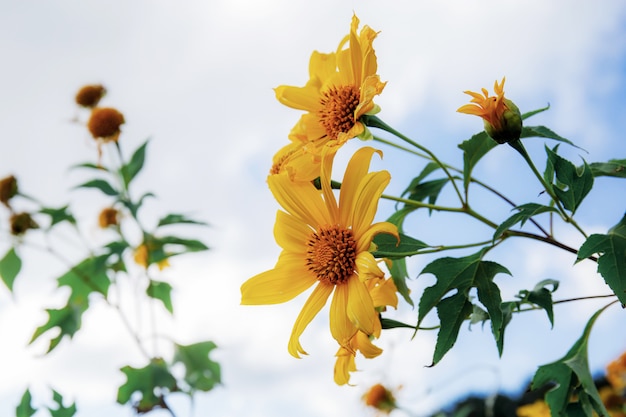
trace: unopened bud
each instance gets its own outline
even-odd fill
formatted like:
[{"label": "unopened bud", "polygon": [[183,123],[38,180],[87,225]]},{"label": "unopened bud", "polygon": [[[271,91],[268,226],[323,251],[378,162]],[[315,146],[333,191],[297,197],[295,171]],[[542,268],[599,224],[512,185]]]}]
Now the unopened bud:
[{"label": "unopened bud", "polygon": [[0,180],[0,202],[9,208],[9,200],[15,196],[18,191],[17,181],[15,177],[11,175],[7,177]]},{"label": "unopened bud", "polygon": [[79,90],[75,97],[75,100],[78,105],[83,107],[92,108],[96,107],[100,100],[106,93],[106,89],[101,85],[86,85]]},{"label": "unopened bud", "polygon": [[37,223],[33,220],[29,213],[24,212],[18,213],[12,215],[10,219],[10,224],[11,234],[17,236],[22,235],[30,229],[35,229],[39,227]]}]

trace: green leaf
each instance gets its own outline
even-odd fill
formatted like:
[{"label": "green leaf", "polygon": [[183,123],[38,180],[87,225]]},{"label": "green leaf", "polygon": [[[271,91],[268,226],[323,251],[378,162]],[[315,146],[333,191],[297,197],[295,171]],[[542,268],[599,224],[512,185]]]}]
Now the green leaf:
[{"label": "green leaf", "polygon": [[89,308],[89,295],[93,292],[99,293],[106,297],[110,283],[107,273],[106,263],[109,254],[96,257],[87,258],[57,279],[59,287],[68,286],[71,291],[66,306],[60,309],[47,309],[48,319],[46,323],[36,329],[29,343],[32,343],[47,331],[58,327],[60,331],[58,335],[50,341],[48,352],[53,350],[65,336],[71,337],[80,329],[83,313]]},{"label": "green leaf", "polygon": [[[559,281],[551,279],[547,279],[537,283],[532,291],[525,290],[521,290],[517,296],[521,299],[522,302],[529,303],[540,307],[544,309],[552,326],[554,325],[553,303],[552,298],[552,293],[558,289]],[[552,285],[552,289],[545,288]]]},{"label": "green leaf", "polygon": [[[588,341],[591,330],[597,318],[611,303],[596,312],[588,322],[581,337],[575,343],[564,357],[552,363],[540,366],[532,380],[532,388],[535,389],[554,382],[556,386],[546,393],[545,399],[553,416],[568,416],[567,410],[572,394],[576,394],[580,405],[589,404],[600,416],[609,416],[605,408],[595,385],[589,369],[588,358]],[[591,416],[591,412],[584,415]]]},{"label": "green leaf", "polygon": [[82,315],[88,308],[87,302],[81,303],[75,303],[69,302],[66,306],[61,309],[46,309],[48,316],[48,321],[44,324],[36,329],[29,343],[30,345],[38,338],[49,330],[58,327],[60,331],[57,336],[51,339],[47,353],[51,352],[60,343],[64,336],[69,336],[71,339],[75,333],[79,330],[81,325]]},{"label": "green leaf", "polygon": [[[593,187],[593,176],[588,165],[585,162],[582,169],[578,170],[572,163],[556,154],[556,152],[546,147],[549,163],[553,167],[557,182],[553,189],[556,195],[566,209],[574,213],[584,198]],[[552,178],[550,178],[549,182],[552,182]]]},{"label": "green leaf", "polygon": [[127,188],[130,183],[136,176],[140,172],[144,165],[145,159],[146,148],[149,141],[147,141],[137,149],[131,157],[130,161],[126,164],[122,166],[120,170],[121,174]]},{"label": "green leaf", "polygon": [[45,214],[51,217],[50,228],[61,222],[66,221],[72,224],[76,225],[76,220],[73,215],[69,211],[69,206],[68,205],[58,208],[42,208],[39,213]]},{"label": "green leaf", "polygon": [[[496,341],[499,340],[503,325],[503,317],[501,309],[502,302],[499,288],[493,281],[494,277],[499,273],[511,274],[506,268],[494,262],[481,260],[487,249],[486,247],[477,253],[461,258],[444,257],[437,259],[429,264],[422,270],[421,274],[431,273],[437,278],[437,282],[432,286],[425,289],[419,303],[418,314],[418,325],[430,311],[444,300],[448,300],[446,306],[456,311],[465,311],[466,302],[470,301],[469,290],[476,287],[479,300],[487,308],[491,321],[492,332]],[[441,323],[442,328],[456,329],[456,321],[448,323]],[[456,294],[444,299],[445,294],[456,289]],[[451,337],[446,334],[446,342],[443,346],[450,346]],[[447,315],[442,316],[447,319]]]},{"label": "green leaf", "polygon": [[494,233],[493,238],[494,241],[501,237],[503,233],[510,229],[513,226],[519,222],[522,227],[527,220],[536,215],[547,212],[559,212],[556,208],[533,203],[523,204],[514,208],[514,209],[519,211],[500,224]]},{"label": "green leaf", "polygon": [[443,188],[447,184],[449,180],[448,178],[443,178],[441,179],[433,180],[420,183],[407,190],[403,196],[406,194],[409,194],[407,198],[411,200],[418,201],[422,201],[427,200],[429,204],[435,204],[437,199]]},{"label": "green leaf", "polygon": [[76,412],[76,404],[74,403],[68,407],[63,406],[63,399],[60,393],[54,390],[53,391],[53,400],[57,405],[56,409],[48,408],[52,417],[72,417]]},{"label": "green leaf", "polygon": [[158,300],[162,301],[166,309],[173,315],[173,307],[171,299],[171,293],[172,287],[169,283],[152,280],[150,280],[150,283],[146,291],[147,295]]},{"label": "green leaf", "polygon": [[169,214],[158,221],[158,227],[174,224],[190,224],[203,225],[207,225],[207,223],[191,219],[182,214]]},{"label": "green leaf", "polygon": [[171,374],[162,358],[153,358],[148,365],[143,368],[134,368],[130,366],[124,366],[121,370],[126,376],[127,380],[123,385],[119,387],[117,397],[117,402],[121,404],[126,404],[131,401],[133,394],[138,393],[139,401],[133,401],[133,406],[138,413],[145,413],[156,408],[162,407],[165,395],[178,390],[175,378]]},{"label": "green leaf", "polygon": [[551,107],[550,106],[549,103],[546,107],[535,110],[525,113],[521,115],[522,120],[524,120],[532,116],[547,110]]},{"label": "green leaf", "polygon": [[[589,166],[594,177],[605,176],[615,177],[620,178],[626,178],[626,159],[613,159],[603,163],[599,162],[591,163]],[[579,166],[578,170],[582,169]]]},{"label": "green leaf", "polygon": [[16,253],[14,248],[11,248],[0,261],[0,276],[5,284],[12,293],[13,289],[13,285],[17,275],[20,271],[22,266],[22,262],[20,257]]},{"label": "green leaf", "polygon": [[24,393],[21,399],[20,403],[16,408],[16,417],[30,417],[36,413],[37,409],[33,408],[31,404],[32,396],[28,388]]},{"label": "green leaf", "polygon": [[100,171],[110,172],[109,169],[101,165],[92,163],[83,163],[72,166],[71,169],[82,168],[92,169]]},{"label": "green leaf", "polygon": [[181,362],[185,368],[185,374],[184,379],[189,388],[190,395],[195,391],[210,391],[217,384],[221,383],[221,372],[220,365],[210,359],[210,353],[216,346],[213,342],[207,341],[185,346],[176,344],[175,347],[174,363]]},{"label": "green leaf", "polygon": [[208,250],[209,248],[203,243],[198,240],[192,239],[185,239],[173,236],[167,236],[163,237],[155,237],[153,241],[161,245],[173,245],[182,246],[187,250],[184,252],[192,252]]},{"label": "green leaf", "polygon": [[561,142],[566,143],[570,145],[579,149],[582,149],[569,140],[560,136],[548,128],[544,126],[523,126],[520,138],[537,137],[552,139]]},{"label": "green leaf", "polygon": [[372,252],[372,253],[375,258],[398,258],[415,255],[420,249],[431,247],[423,242],[401,233],[399,242],[395,236],[385,233],[380,233],[374,237],[373,242],[376,246],[376,250]]},{"label": "green leaf", "polygon": [[413,179],[409,185],[403,192],[401,195],[405,195],[411,191],[415,187],[420,184],[420,182],[430,174],[440,168],[440,166],[434,162],[430,162],[424,167],[418,176]]},{"label": "green leaf", "polygon": [[622,305],[626,305],[626,213],[619,223],[609,230],[606,235],[598,234],[593,234],[589,236],[578,251],[577,262],[582,260],[596,253],[602,254],[598,259],[598,271],[602,276],[605,281],[618,298]]},{"label": "green leaf", "polygon": [[397,290],[403,297],[406,302],[412,306],[414,306],[413,301],[410,296],[410,291],[405,281],[408,279],[408,273],[406,265],[406,258],[399,258],[397,259],[389,259],[389,263],[390,261],[392,266],[388,267],[393,280]]},{"label": "green leaf", "polygon": [[96,180],[91,180],[79,185],[73,188],[93,188],[98,189],[107,195],[112,196],[118,196],[119,192],[112,187],[107,181],[100,179],[94,179]]},{"label": "green leaf", "polygon": [[417,327],[412,325],[411,325],[395,320],[381,317],[381,325],[382,329],[403,328],[407,328],[414,329]]},{"label": "green leaf", "polygon": [[470,316],[473,311],[473,305],[464,294],[459,292],[440,301],[437,305],[437,312],[441,325],[438,334],[431,367],[438,363],[448,351],[452,348],[456,341],[462,323]]},{"label": "green leaf", "polygon": [[459,148],[463,150],[463,156],[464,166],[463,170],[464,186],[465,192],[468,189],[473,169],[481,158],[498,145],[494,140],[489,137],[485,131],[481,131],[480,133],[473,135],[470,139],[465,141],[458,145]]}]

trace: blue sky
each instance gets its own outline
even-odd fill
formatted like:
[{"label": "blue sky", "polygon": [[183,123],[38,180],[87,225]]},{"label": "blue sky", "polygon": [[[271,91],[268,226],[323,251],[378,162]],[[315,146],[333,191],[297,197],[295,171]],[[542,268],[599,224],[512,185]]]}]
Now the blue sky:
[{"label": "blue sky", "polygon": [[[282,84],[301,85],[306,82],[311,51],[331,52],[348,30],[352,13],[381,33],[375,42],[381,79],[389,82],[378,100],[382,119],[460,167],[461,155],[455,145],[480,130],[481,120],[455,112],[468,99],[463,90],[479,90],[506,76],[506,93],[524,112],[550,104],[552,109],[529,120],[531,124],[544,124],[589,152],[561,146],[561,153],[573,160],[583,157],[590,162],[622,157],[626,82],[626,5],[620,0],[579,3],[575,7],[566,1],[391,1],[317,1],[258,0],[182,1],[145,0],[14,2],[0,1],[0,124],[0,177],[14,173],[25,190],[54,206],[67,202],[68,190],[82,178],[66,168],[95,158],[96,149],[86,131],[70,121],[78,114],[72,100],[80,85],[102,82],[109,91],[103,104],[118,107],[126,117],[121,145],[130,152],[150,136],[147,166],[135,187],[158,194],[147,213],[155,219],[167,211],[186,211],[212,224],[201,236],[213,249],[209,253],[177,259],[164,274],[176,284],[176,321],[164,319],[164,327],[185,344],[212,338],[220,347],[214,357],[222,363],[224,386],[197,399],[193,414],[185,400],[175,401],[181,415],[244,416],[311,416],[367,415],[359,398],[371,382],[403,386],[398,398],[418,415],[431,411],[474,389],[517,391],[528,381],[537,366],[561,357],[580,334],[586,320],[601,304],[592,302],[556,309],[556,324],[552,331],[543,313],[533,313],[509,326],[503,358],[499,359],[489,330],[463,331],[453,351],[435,368],[425,368],[432,356],[435,333],[385,332],[380,342],[386,353],[375,361],[360,360],[354,387],[336,387],[331,380],[336,347],[328,332],[327,314],[321,314],[302,337],[310,356],[298,361],[288,355],[285,344],[304,297],[280,306],[240,307],[239,286],[249,277],[274,266],[278,250],[271,233],[277,207],[264,182],[272,155],[287,141],[287,135],[300,114],[277,103],[272,88]],[[34,328],[44,321],[43,309],[63,300],[63,294],[54,291],[54,279],[63,266],[47,263],[27,266],[12,295],[0,290],[0,373],[0,416],[9,415],[26,386],[44,397],[50,385],[78,403],[80,416],[131,415],[130,410],[113,406],[116,389],[124,380],[119,366],[143,363],[128,338],[120,332],[120,322],[102,305],[84,317],[82,334],[42,359],[43,343],[24,348]],[[524,283],[553,277],[563,282],[559,298],[606,291],[592,266],[576,265],[570,255],[514,242],[493,255],[515,275],[497,279],[510,299]],[[500,147],[487,156],[475,174],[524,201],[538,195],[531,176],[511,149]],[[580,209],[580,221],[589,231],[603,232],[618,221],[626,206],[623,180],[600,179],[590,199]],[[626,338],[617,324],[624,312],[614,307],[602,317],[592,335],[589,358],[595,370],[626,349]],[[450,221],[445,215],[419,213],[410,219],[408,233],[429,243],[443,243],[444,238],[470,239],[481,230],[470,224],[450,223],[443,237],[436,226]],[[392,172],[391,191],[401,191],[422,166],[386,149],[385,158],[374,166]],[[107,202],[79,192],[71,197],[90,237],[101,239],[94,216]],[[535,139],[526,145],[542,166],[544,141]],[[410,282],[415,295],[433,281],[426,276]],[[432,257],[411,259],[413,279]],[[402,305],[397,316],[413,322],[417,313]],[[345,160],[359,143],[353,142],[339,156]],[[577,235],[563,229],[563,237],[579,244]],[[382,204],[381,219],[391,206]]]}]

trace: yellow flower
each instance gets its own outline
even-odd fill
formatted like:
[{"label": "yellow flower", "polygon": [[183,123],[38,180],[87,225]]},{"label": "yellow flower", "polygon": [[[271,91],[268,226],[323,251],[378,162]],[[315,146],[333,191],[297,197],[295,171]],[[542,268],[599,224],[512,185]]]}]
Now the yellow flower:
[{"label": "yellow flower", "polygon": [[549,407],[543,400],[538,400],[533,403],[525,405],[518,407],[516,413],[518,417],[550,417],[551,415]]},{"label": "yellow flower", "polygon": [[[147,269],[150,264],[150,244],[143,243],[135,249],[134,259],[137,264]],[[156,262],[156,263],[160,271],[167,267],[170,266],[169,262],[166,258]]]},{"label": "yellow flower", "polygon": [[274,231],[275,239],[282,249],[276,266],[272,269],[252,277],[241,286],[242,304],[251,305],[274,304],[289,301],[316,284],[312,292],[295,322],[288,345],[288,351],[295,357],[306,354],[299,341],[300,336],[334,291],[330,308],[330,332],[341,346],[348,346],[358,329],[368,335],[379,336],[381,329],[380,321],[366,284],[367,279],[383,274],[369,251],[375,234],[386,233],[398,236],[397,227],[389,222],[372,223],[381,194],[391,178],[388,171],[368,172],[371,159],[376,150],[368,146],[357,151],[349,161],[337,202],[330,183],[334,152],[324,152],[321,166],[321,192],[308,182],[293,182],[285,175],[268,176],[269,187],[274,196],[285,211],[278,211]]},{"label": "yellow flower", "polygon": [[489,96],[488,91],[483,88],[482,95],[478,93],[470,91],[465,91],[465,93],[473,97],[470,104],[463,105],[457,110],[458,112],[478,116],[483,118],[485,130],[490,137],[500,144],[518,140],[521,134],[522,126],[522,121],[519,109],[513,102],[504,96],[504,88],[505,78],[503,78],[500,84],[495,80],[494,87],[495,96]]},{"label": "yellow flower", "polygon": [[309,65],[310,79],[304,87],[280,86],[275,89],[277,99],[283,104],[295,109],[306,111],[292,131],[291,136],[304,136],[310,145],[308,150],[315,155],[321,155],[322,148],[329,143],[335,146],[340,146],[353,137],[366,137],[370,134],[359,120],[362,115],[377,113],[379,109],[373,102],[374,97],[381,93],[386,83],[382,82],[377,74],[377,59],[372,45],[377,33],[365,25],[358,34],[359,19],[353,15],[350,33],[341,42],[336,52],[328,54],[313,52]]},{"label": "yellow flower", "polygon": [[396,402],[395,398],[392,392],[386,388],[381,384],[374,384],[363,397],[365,404],[387,414],[394,410],[398,408]]},{"label": "yellow flower", "polygon": [[618,358],[607,365],[606,372],[606,377],[609,382],[615,390],[619,392],[623,392],[626,387],[626,351]]}]

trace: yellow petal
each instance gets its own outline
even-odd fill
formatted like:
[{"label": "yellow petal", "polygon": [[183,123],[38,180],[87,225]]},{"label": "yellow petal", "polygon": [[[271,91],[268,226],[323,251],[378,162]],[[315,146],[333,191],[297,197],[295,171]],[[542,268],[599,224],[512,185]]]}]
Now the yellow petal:
[{"label": "yellow petal", "polygon": [[372,343],[369,336],[362,332],[357,332],[355,339],[355,344],[363,355],[364,356],[369,359],[374,358],[380,355],[384,351]]},{"label": "yellow petal", "polygon": [[320,108],[320,103],[319,99],[320,97],[318,88],[312,85],[300,87],[282,85],[274,89],[276,97],[280,103],[295,109],[300,110],[315,112]]},{"label": "yellow petal", "polygon": [[473,115],[482,116],[485,112],[483,108],[473,104],[466,104],[457,109],[457,112],[467,114]]},{"label": "yellow petal", "polygon": [[347,284],[348,290],[347,315],[351,322],[360,330],[369,335],[379,336],[375,332],[380,323],[377,313],[374,308],[372,299],[364,284],[360,281],[358,277],[354,276],[349,279]]},{"label": "yellow petal", "polygon": [[282,207],[289,213],[306,223],[315,227],[328,223],[328,214],[326,210],[325,204],[318,190],[311,183],[304,183],[292,182],[287,176],[279,175],[268,176],[268,185],[275,198]]},{"label": "yellow petal", "polygon": [[337,148],[332,146],[325,146],[322,152],[321,174],[320,179],[321,184],[327,211],[329,214],[329,220],[331,224],[336,224],[339,220],[339,210],[334,193],[331,187],[332,171],[332,167]]},{"label": "yellow petal", "polygon": [[352,227],[357,238],[368,229],[375,217],[380,198],[386,186],[389,184],[391,177],[388,171],[380,171],[367,174],[362,180],[358,189],[356,199],[354,202]]},{"label": "yellow petal", "polygon": [[241,290],[242,298],[241,303],[245,305],[261,305],[282,303],[291,300],[309,288],[317,281],[316,277],[305,269],[303,261],[300,267],[294,267],[290,265],[275,268],[259,274],[249,279],[241,285]]},{"label": "yellow petal", "polygon": [[380,279],[384,278],[384,272],[379,268],[375,259],[371,253],[366,251],[363,251],[358,253],[356,260],[356,269],[359,279],[363,282],[372,279]]},{"label": "yellow petal", "polygon": [[371,160],[374,153],[378,153],[382,157],[382,152],[371,147],[364,147],[357,150],[351,158],[346,168],[342,182],[340,194],[339,208],[341,215],[341,224],[346,225],[352,225],[352,217],[354,213],[354,204],[359,185],[362,180],[367,174],[369,170]]},{"label": "yellow petal", "polygon": [[[349,295],[348,293],[349,289],[347,284],[337,285],[331,302],[330,311],[330,327],[332,336],[334,337],[341,346],[347,346],[351,338],[353,337],[357,330],[354,323],[350,319],[347,314]],[[349,279],[358,281],[358,278],[355,276]]]},{"label": "yellow petal", "polygon": [[297,358],[300,358],[300,354],[306,354],[299,341],[299,338],[307,326],[322,308],[325,304],[334,287],[330,285],[326,285],[320,282],[308,298],[295,323],[291,334],[288,346],[288,350],[291,355]]},{"label": "yellow petal", "polygon": [[307,224],[283,211],[278,211],[274,228],[274,232],[275,240],[281,248],[294,252],[302,253],[306,253],[307,245],[313,231]]},{"label": "yellow petal", "polygon": [[357,236],[357,252],[368,251],[374,236],[380,233],[385,233],[390,234],[394,236],[399,240],[399,236],[397,228],[394,224],[387,222],[381,222],[370,225],[368,229],[359,236]]},{"label": "yellow petal", "polygon": [[375,286],[374,288],[370,290],[370,294],[372,297],[373,303],[375,307],[391,306],[397,309],[398,300],[397,293],[397,289],[392,279],[387,279],[380,284]]},{"label": "yellow petal", "polygon": [[334,369],[334,380],[337,385],[344,385],[349,383],[350,377],[350,372],[356,371],[355,354],[344,348],[342,346],[338,351],[336,355],[337,358]]},{"label": "yellow petal", "polygon": [[375,96],[381,94],[387,82],[381,82],[379,77],[376,75],[366,77],[361,87],[359,103],[355,110],[355,119],[358,120],[363,115],[372,111],[375,107],[373,100]]},{"label": "yellow petal", "polygon": [[311,56],[309,63],[309,74],[311,79],[321,80],[325,80],[329,78],[336,73],[336,57],[334,53],[327,54],[314,51]]}]

